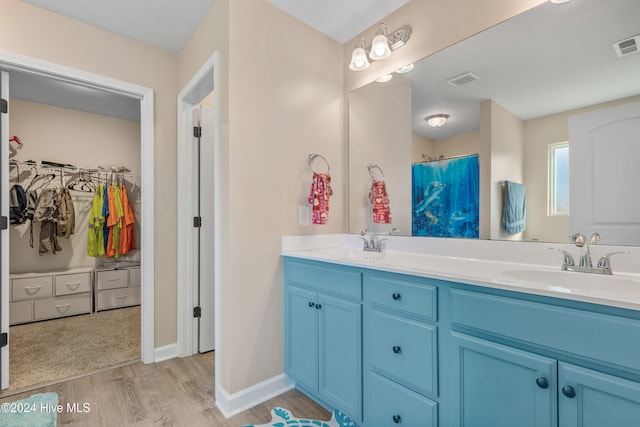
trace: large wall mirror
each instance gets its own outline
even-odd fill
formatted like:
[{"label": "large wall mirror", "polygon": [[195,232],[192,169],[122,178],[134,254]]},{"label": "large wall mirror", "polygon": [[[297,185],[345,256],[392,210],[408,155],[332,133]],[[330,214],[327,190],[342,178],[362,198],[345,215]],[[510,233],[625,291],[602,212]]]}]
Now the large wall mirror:
[{"label": "large wall mirror", "polygon": [[[640,24],[640,3],[636,0],[575,0],[564,4],[544,3],[498,25],[421,60],[407,73],[394,73],[391,81],[370,83],[349,93],[349,232],[358,233],[365,228],[379,233],[396,232],[401,235],[413,235],[416,202],[423,202],[419,214],[434,222],[439,220],[424,206],[444,194],[445,184],[422,189],[417,201],[412,176],[413,164],[441,158],[454,158],[478,155],[479,169],[479,238],[568,243],[572,231],[572,209],[562,203],[581,193],[590,177],[603,176],[602,172],[591,174],[584,163],[581,181],[567,178],[568,188],[562,188],[563,176],[574,175],[563,168],[562,145],[568,143],[571,152],[569,124],[573,117],[626,105],[640,113],[640,52],[620,55],[640,48]],[[501,226],[504,181],[520,182],[526,186],[526,230],[510,235]],[[629,182],[640,182],[640,177],[621,176],[619,189],[614,180],[604,186],[610,200],[613,193],[629,200]],[[378,222],[373,220],[374,197],[384,195],[390,203]],[[442,127],[429,127],[424,118],[434,114],[449,114],[449,120]],[[471,213],[459,207],[451,216],[451,221],[467,221]],[[603,233],[601,243],[640,245],[640,241],[616,241]],[[640,212],[635,205],[628,209],[640,224]],[[636,144],[640,146],[640,120],[636,120]],[[372,185],[374,181],[386,183],[383,190]],[[618,156],[625,156],[624,148],[617,147]],[[609,154],[606,148],[598,154],[606,158]],[[640,152],[635,148],[627,153]]]}]

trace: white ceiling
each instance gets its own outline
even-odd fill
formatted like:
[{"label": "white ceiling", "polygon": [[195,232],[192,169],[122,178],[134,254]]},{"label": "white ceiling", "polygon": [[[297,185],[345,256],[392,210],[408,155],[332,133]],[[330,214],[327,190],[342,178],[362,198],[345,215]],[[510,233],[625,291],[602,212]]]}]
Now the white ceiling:
[{"label": "white ceiling", "polygon": [[[172,52],[178,52],[184,45],[214,0],[22,0],[28,3],[66,16]],[[409,1],[408,0],[266,0],[282,10],[342,43],[354,37]]]}]

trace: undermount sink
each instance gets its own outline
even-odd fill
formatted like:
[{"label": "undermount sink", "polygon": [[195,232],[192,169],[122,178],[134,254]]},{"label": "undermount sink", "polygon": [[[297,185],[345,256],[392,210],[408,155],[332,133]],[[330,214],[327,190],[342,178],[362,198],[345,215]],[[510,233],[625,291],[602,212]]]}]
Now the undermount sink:
[{"label": "undermount sink", "polygon": [[505,277],[525,282],[529,284],[536,283],[544,286],[553,291],[568,293],[573,293],[578,291],[596,295],[606,295],[614,293],[618,295],[637,293],[640,288],[640,278],[630,277],[622,275],[607,275],[588,273],[575,272],[542,270],[508,270],[501,272]]}]

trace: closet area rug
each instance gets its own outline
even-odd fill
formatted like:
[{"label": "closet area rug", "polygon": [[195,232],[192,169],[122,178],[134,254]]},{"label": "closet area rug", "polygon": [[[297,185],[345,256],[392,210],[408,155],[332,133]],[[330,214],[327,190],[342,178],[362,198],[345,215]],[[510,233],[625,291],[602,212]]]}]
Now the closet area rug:
[{"label": "closet area rug", "polygon": [[293,416],[292,412],[287,409],[276,407],[271,410],[272,419],[269,423],[258,425],[248,425],[243,427],[326,427],[356,427],[356,425],[348,416],[337,410],[334,410],[331,420],[327,421],[304,419],[299,419]]},{"label": "closet area rug", "polygon": [[53,392],[36,394],[28,398],[15,401],[2,403],[0,413],[0,425],[4,427],[55,427],[57,422],[57,413],[56,408],[58,404],[59,398],[57,394]]},{"label": "closet area rug", "polygon": [[140,359],[141,315],[140,306],[135,306],[89,314],[18,325],[10,327],[10,390],[17,390],[33,386],[46,384],[90,373],[109,367]]}]

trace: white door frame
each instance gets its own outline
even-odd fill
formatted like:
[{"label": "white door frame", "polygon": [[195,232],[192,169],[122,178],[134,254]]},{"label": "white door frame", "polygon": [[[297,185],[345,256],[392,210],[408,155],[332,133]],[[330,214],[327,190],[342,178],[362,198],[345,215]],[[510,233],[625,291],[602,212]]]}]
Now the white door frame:
[{"label": "white door frame", "polygon": [[[9,285],[9,229],[2,231],[4,237],[1,239],[0,280],[0,301],[2,305],[1,309],[0,328],[1,333],[9,333],[9,324],[10,320],[9,311],[9,300],[10,296]],[[9,205],[9,183],[9,167],[4,166],[0,168],[0,183],[2,202],[2,210],[0,214],[6,218],[10,218]],[[9,126],[8,114],[4,114],[0,113],[1,128],[0,139],[0,160],[6,165],[9,158]],[[0,391],[9,387],[9,362],[10,356],[9,347],[8,345],[0,349],[1,368],[0,375]],[[9,100],[9,89],[8,74],[4,70],[0,69],[0,85],[1,83],[0,93],[4,99]]]},{"label": "white door frame", "polygon": [[[213,90],[214,96],[214,184],[213,188],[214,198],[214,222],[213,226],[214,238],[214,291],[215,305],[214,322],[215,348],[219,350],[220,325],[219,292],[220,294],[221,272],[219,249],[221,245],[220,234],[220,214],[222,207],[220,203],[221,185],[220,175],[221,167],[221,156],[219,155],[221,147],[220,123],[219,56],[218,52],[214,52],[177,96],[178,110],[178,278],[177,307],[178,335],[177,339],[178,355],[182,357],[197,353],[196,326],[197,322],[193,317],[193,309],[195,305],[196,273],[193,267],[195,237],[193,233],[193,213],[195,184],[191,170],[194,153],[193,134],[190,119],[190,109],[198,103]],[[215,351],[215,366],[219,366],[220,351]],[[216,390],[218,390],[218,375],[215,379]]]},{"label": "white door frame", "polygon": [[[153,89],[79,70],[5,51],[0,50],[0,68],[10,72],[16,71],[38,75],[122,95],[140,100],[141,110],[141,199],[142,203],[141,222],[141,249],[142,277],[141,292],[142,296],[141,315],[141,358],[143,363],[152,363],[155,359],[154,330],[154,193],[154,96]],[[2,299],[2,312],[8,314],[9,307],[8,300]],[[2,165],[2,169],[8,169],[8,165]]]}]

